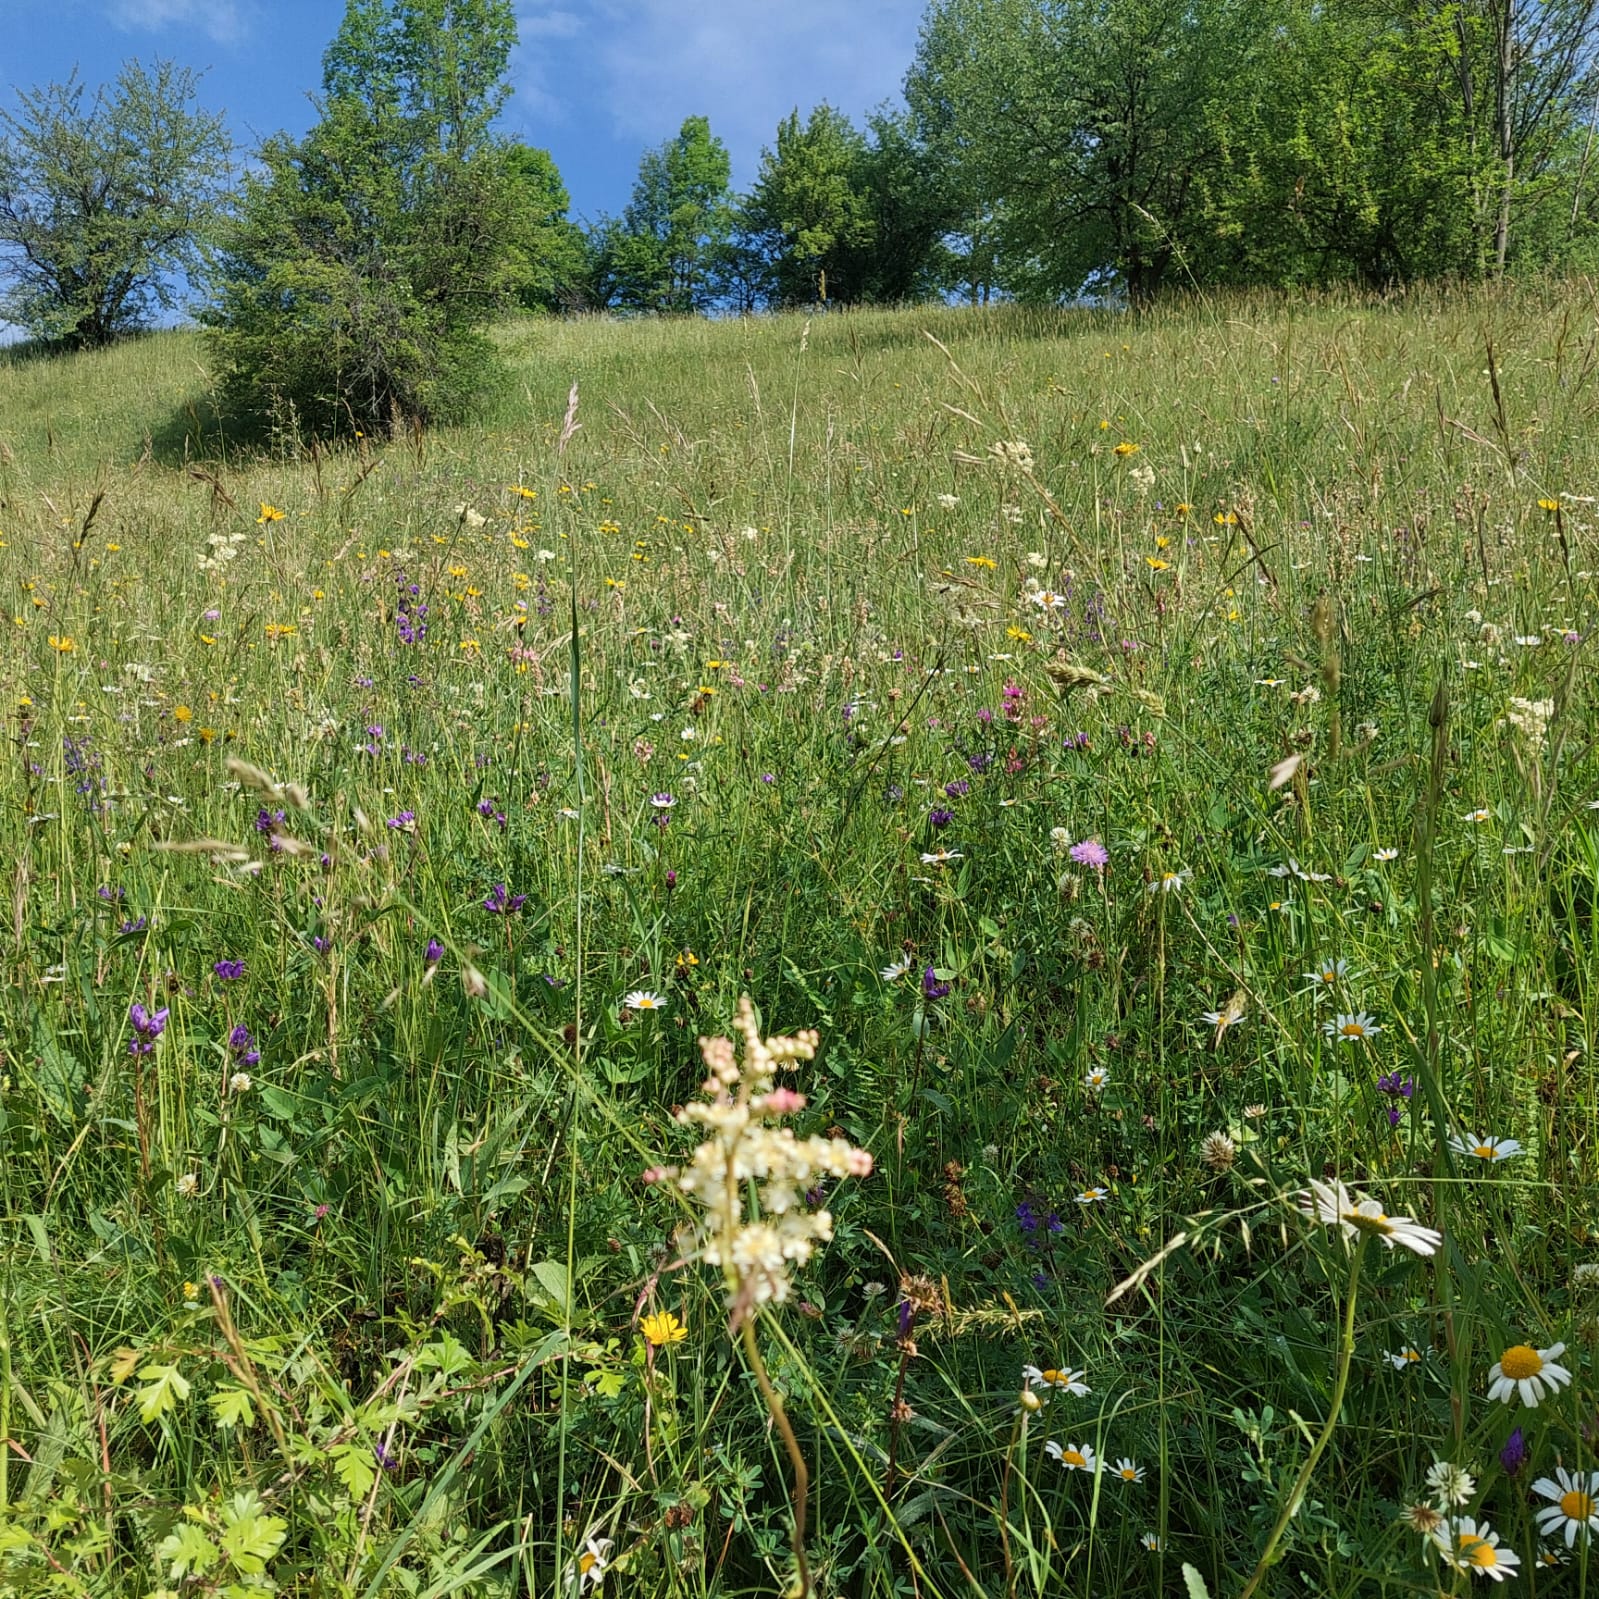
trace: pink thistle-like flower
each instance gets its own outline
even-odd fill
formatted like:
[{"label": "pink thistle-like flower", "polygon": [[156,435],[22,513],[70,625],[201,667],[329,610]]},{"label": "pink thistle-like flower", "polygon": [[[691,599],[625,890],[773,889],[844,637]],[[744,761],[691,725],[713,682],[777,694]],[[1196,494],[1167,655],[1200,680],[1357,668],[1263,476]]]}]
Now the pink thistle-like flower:
[{"label": "pink thistle-like flower", "polygon": [[1098,871],[1103,871],[1108,863],[1109,857],[1108,850],[1098,839],[1086,839],[1072,846],[1069,852],[1070,858],[1078,864],[1091,867]]}]

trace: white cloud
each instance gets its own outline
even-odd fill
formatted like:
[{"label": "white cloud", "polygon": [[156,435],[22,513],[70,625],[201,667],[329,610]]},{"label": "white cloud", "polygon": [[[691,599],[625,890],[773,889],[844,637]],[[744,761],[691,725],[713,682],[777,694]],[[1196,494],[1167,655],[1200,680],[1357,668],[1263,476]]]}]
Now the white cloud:
[{"label": "white cloud", "polygon": [[247,31],[247,24],[237,0],[113,0],[107,9],[110,20],[124,30],[158,32],[175,28],[198,29],[215,43],[235,43]]},{"label": "white cloud", "polygon": [[580,13],[555,4],[525,10],[520,19],[523,43],[514,68],[519,98],[535,119],[566,121],[576,116],[604,118],[611,136],[649,145],[672,135],[687,115],[705,114],[734,155],[735,181],[749,181],[761,147],[772,142],[778,121],[797,105],[802,114],[823,99],[855,117],[897,93],[914,53],[923,0],[806,0],[802,5],[770,0],[595,0]]}]

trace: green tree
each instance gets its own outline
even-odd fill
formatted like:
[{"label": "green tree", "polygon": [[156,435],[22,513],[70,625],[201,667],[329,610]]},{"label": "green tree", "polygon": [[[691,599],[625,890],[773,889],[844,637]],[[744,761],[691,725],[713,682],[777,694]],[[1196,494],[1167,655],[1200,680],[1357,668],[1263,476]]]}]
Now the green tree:
[{"label": "green tree", "polygon": [[0,260],[10,281],[0,299],[0,315],[41,339],[82,346],[104,345],[182,303],[185,278],[198,268],[228,175],[230,147],[220,115],[196,109],[198,75],[165,61],[145,66],[130,60],[110,88],[101,88],[90,101],[76,78],[19,94],[16,113],[0,112]]},{"label": "green tree", "polygon": [[717,296],[716,266],[731,232],[730,159],[724,143],[712,134],[705,116],[687,117],[676,136],[644,155],[630,200],[619,222],[605,222],[596,234],[599,273],[603,302],[636,311],[687,312],[706,310]]},{"label": "green tree", "polygon": [[937,149],[919,141],[908,114],[881,111],[868,118],[870,141],[859,169],[871,220],[870,238],[851,274],[860,282],[862,298],[878,305],[920,301],[943,291],[963,270],[945,241],[962,221],[951,170]]},{"label": "green tree", "polygon": [[209,314],[230,402],[249,417],[328,431],[461,416],[496,369],[483,325],[529,285],[527,159],[489,133],[516,30],[510,0],[349,0],[343,25],[325,56],[320,120],[304,139],[270,138],[260,151],[260,170],[247,178]]},{"label": "green tree", "polygon": [[766,263],[766,298],[788,306],[826,298],[846,304],[861,299],[869,288],[863,266],[877,232],[867,180],[868,143],[848,117],[825,104],[818,105],[802,125],[797,109],[780,123],[774,146],[763,151],[756,183],[741,207],[740,226],[750,247],[759,251]]},{"label": "green tree", "polygon": [[999,231],[1005,276],[1013,291],[1052,297],[1115,287],[1137,303],[1160,291],[1204,217],[1206,182],[1237,106],[1252,102],[1270,0],[1215,0],[1198,7],[1185,0],[934,0],[925,20],[907,91],[913,105],[940,108],[942,123],[928,128],[961,154],[962,187],[968,197],[980,198]]},{"label": "green tree", "polygon": [[587,265],[583,231],[568,218],[570,195],[548,150],[512,142],[504,152],[509,175],[503,224],[520,253],[518,298],[527,309],[556,311],[574,308],[584,302]]}]

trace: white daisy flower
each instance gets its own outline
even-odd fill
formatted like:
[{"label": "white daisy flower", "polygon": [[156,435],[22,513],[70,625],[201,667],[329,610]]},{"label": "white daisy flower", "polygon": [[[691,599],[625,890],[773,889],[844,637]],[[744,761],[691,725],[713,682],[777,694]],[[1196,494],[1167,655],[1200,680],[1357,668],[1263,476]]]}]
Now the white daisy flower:
[{"label": "white daisy flower", "polygon": [[1140,1543],[1147,1550],[1153,1552],[1160,1552],[1164,1550],[1165,1546],[1164,1542],[1159,1535],[1153,1532],[1147,1532],[1141,1536]]},{"label": "white daisy flower", "polygon": [[1080,1191],[1075,1197],[1075,1202],[1083,1206],[1104,1202],[1108,1197],[1108,1190],[1101,1186],[1095,1185]]},{"label": "white daisy flower", "polygon": [[1518,1393],[1524,1407],[1536,1408],[1547,1392],[1552,1393],[1572,1382],[1571,1372],[1557,1363],[1565,1348],[1564,1343],[1557,1343],[1547,1348],[1538,1349],[1526,1344],[1517,1345],[1507,1349],[1489,1370],[1489,1398],[1508,1402]]},{"label": "white daisy flower", "polygon": [[1178,871],[1163,871],[1147,883],[1146,891],[1152,894],[1162,894],[1180,891],[1192,876],[1192,870],[1186,868]]},{"label": "white daisy flower", "polygon": [[1340,1181],[1332,1184],[1313,1179],[1310,1186],[1299,1195],[1300,1208],[1306,1215],[1327,1225],[1339,1227],[1346,1239],[1376,1236],[1390,1249],[1400,1244],[1423,1256],[1432,1256],[1441,1241],[1440,1232],[1421,1225],[1409,1217],[1386,1215],[1376,1199],[1352,1194]]},{"label": "white daisy flower", "polygon": [[1126,1483],[1136,1484],[1143,1482],[1145,1475],[1145,1467],[1126,1457],[1117,1460],[1114,1469],[1114,1475]]},{"label": "white daisy flower", "polygon": [[1443,1508],[1465,1506],[1476,1493],[1476,1481],[1471,1471],[1447,1461],[1436,1460],[1426,1473],[1426,1481],[1436,1503]]},{"label": "white daisy flower", "polygon": [[577,1553],[567,1570],[566,1587],[569,1592],[581,1594],[585,1589],[599,1587],[608,1568],[608,1554],[612,1544],[612,1539],[588,1537],[582,1550]]},{"label": "white daisy flower", "polygon": [[1041,1368],[1031,1365],[1023,1365],[1024,1380],[1033,1388],[1045,1387],[1062,1390],[1074,1396],[1086,1396],[1091,1391],[1084,1381],[1085,1372],[1066,1369]]},{"label": "white daisy flower", "polygon": [[1406,1346],[1397,1351],[1386,1352],[1384,1357],[1395,1369],[1403,1371],[1408,1370],[1414,1365],[1421,1362],[1424,1358],[1420,1351],[1411,1346]]},{"label": "white daisy flower", "polygon": [[1368,1012],[1354,1013],[1340,1013],[1322,1024],[1322,1031],[1328,1037],[1338,1041],[1350,1043],[1367,1040],[1383,1030]]},{"label": "white daisy flower", "polygon": [[1515,1139],[1468,1134],[1465,1138],[1450,1134],[1449,1144],[1455,1154],[1475,1160],[1484,1164],[1495,1164],[1513,1158],[1523,1152],[1523,1146]]},{"label": "white daisy flower", "polygon": [[1393,847],[1383,847],[1374,851],[1372,857],[1375,862],[1382,863],[1390,862],[1398,858],[1399,850]]},{"label": "white daisy flower", "polygon": [[1084,1086],[1091,1091],[1098,1091],[1104,1088],[1108,1082],[1109,1076],[1108,1070],[1103,1067],[1094,1067],[1087,1072],[1083,1079]]},{"label": "white daisy flower", "polygon": [[1513,1575],[1520,1564],[1520,1558],[1508,1546],[1501,1546],[1499,1536],[1484,1522],[1480,1524],[1472,1518],[1458,1518],[1449,1521],[1433,1535],[1433,1540],[1448,1565],[1459,1571],[1486,1576],[1496,1581],[1502,1581]]},{"label": "white daisy flower", "polygon": [[626,1009],[636,1011],[658,1011],[667,1009],[667,1002],[665,998],[652,992],[640,989],[631,991],[623,997],[622,1005]]},{"label": "white daisy flower", "polygon": [[1536,1518],[1541,1534],[1549,1538],[1563,1530],[1567,1548],[1573,1547],[1579,1534],[1588,1542],[1599,1528],[1599,1473],[1573,1473],[1557,1466],[1554,1479],[1544,1478],[1530,1485],[1532,1492],[1554,1502],[1536,1511]]},{"label": "white daisy flower", "polygon": [[910,960],[902,959],[893,962],[881,970],[880,975],[883,981],[891,983],[897,981],[908,973],[911,968]]},{"label": "white daisy flower", "polygon": [[1347,961],[1342,959],[1322,960],[1314,970],[1302,974],[1305,980],[1316,990],[1323,990],[1335,986],[1348,975]]},{"label": "white daisy flower", "polygon": [[1095,1453],[1091,1446],[1068,1445],[1064,1447],[1053,1440],[1045,1443],[1045,1452],[1067,1469],[1086,1472],[1092,1474],[1097,1470],[1097,1462]]},{"label": "white daisy flower", "polygon": [[934,851],[922,853],[920,857],[922,865],[943,865],[949,862],[964,858],[963,852],[940,847]]},{"label": "white daisy flower", "polygon": [[1465,814],[1463,819],[1468,822],[1476,824],[1486,823],[1492,819],[1492,810],[1480,807]]}]

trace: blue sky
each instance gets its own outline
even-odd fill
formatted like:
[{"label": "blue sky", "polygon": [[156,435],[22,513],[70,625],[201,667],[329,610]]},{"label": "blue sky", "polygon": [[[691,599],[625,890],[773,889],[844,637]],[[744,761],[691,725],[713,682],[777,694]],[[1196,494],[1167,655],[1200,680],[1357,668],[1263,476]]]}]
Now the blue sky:
[{"label": "blue sky", "polygon": [[[897,93],[915,48],[921,0],[517,0],[520,43],[512,68],[513,94],[501,119],[506,130],[551,150],[571,193],[576,217],[619,211],[626,201],[642,150],[672,135],[686,115],[705,114],[732,152],[735,185],[748,184],[781,116],[825,99],[856,118]],[[279,128],[302,131],[313,115],[306,94],[319,85],[321,56],[343,13],[342,0],[0,0],[6,27],[0,39],[0,90],[9,109],[15,88],[67,77],[75,66],[90,85],[111,79],[126,57],[167,57],[206,71],[201,98],[225,111],[236,138],[244,144]]]}]

